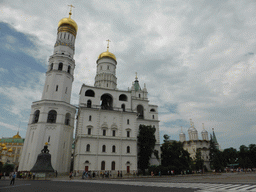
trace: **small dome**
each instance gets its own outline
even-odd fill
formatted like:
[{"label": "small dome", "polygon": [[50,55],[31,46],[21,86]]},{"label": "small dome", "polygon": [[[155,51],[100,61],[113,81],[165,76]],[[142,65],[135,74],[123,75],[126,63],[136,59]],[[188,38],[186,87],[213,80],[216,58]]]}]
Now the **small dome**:
[{"label": "small dome", "polygon": [[208,133],[205,129],[200,133]]},{"label": "small dome", "polygon": [[114,59],[116,62],[116,58],[115,55],[107,50],[107,51],[100,54],[98,58],[99,59],[100,59],[104,57],[108,57]]},{"label": "small dome", "polygon": [[77,33],[78,27],[78,26],[74,20],[69,17],[70,18],[64,18],[59,21],[58,26],[59,27],[63,25],[69,25],[73,27],[76,31]]},{"label": "small dome", "polygon": [[5,147],[6,147],[6,145],[4,143],[0,146]]},{"label": "small dome", "polygon": [[7,150],[7,149],[6,145],[5,148],[4,146],[2,150]]},{"label": "small dome", "polygon": [[188,129],[188,133],[189,132],[193,131],[193,127],[191,127]]},{"label": "small dome", "polygon": [[12,152],[13,150],[11,148],[7,151],[9,152]]},{"label": "small dome", "polygon": [[19,134],[19,132],[16,132],[18,133],[11,138],[16,139],[20,139],[21,137]]}]

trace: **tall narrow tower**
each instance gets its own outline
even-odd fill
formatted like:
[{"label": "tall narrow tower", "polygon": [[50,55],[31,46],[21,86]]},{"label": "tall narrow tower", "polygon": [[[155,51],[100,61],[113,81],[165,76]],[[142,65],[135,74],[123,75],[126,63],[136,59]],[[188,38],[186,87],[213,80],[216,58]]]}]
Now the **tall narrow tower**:
[{"label": "tall narrow tower", "polygon": [[57,39],[54,48],[53,55],[50,56],[42,98],[40,101],[33,102],[31,109],[31,113],[22,154],[19,169],[19,171],[29,171],[33,166],[39,153],[43,147],[45,142],[49,143],[49,149],[52,156],[52,167],[60,173],[69,172],[71,155],[71,148],[73,139],[74,119],[75,119],[76,107],[70,104],[72,84],[74,79],[75,60],[73,59],[75,48],[75,41],[78,27],[75,21],[71,19],[72,11],[72,4],[71,7],[68,19],[64,18],[59,21],[57,33]]}]

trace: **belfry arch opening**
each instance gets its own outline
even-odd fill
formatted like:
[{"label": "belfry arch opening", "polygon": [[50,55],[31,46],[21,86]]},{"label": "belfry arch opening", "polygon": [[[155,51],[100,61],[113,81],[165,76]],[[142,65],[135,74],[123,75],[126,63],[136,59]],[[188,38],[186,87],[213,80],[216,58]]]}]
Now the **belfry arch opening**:
[{"label": "belfry arch opening", "polygon": [[144,119],[144,109],[142,105],[138,105],[137,108],[137,115],[139,119]]},{"label": "belfry arch opening", "polygon": [[88,90],[85,92],[85,96],[91,97],[95,97],[95,92],[92,90]]},{"label": "belfry arch opening", "polygon": [[109,94],[103,94],[101,97],[101,109],[108,110],[112,110],[113,108],[113,100],[111,95]]},{"label": "belfry arch opening", "polygon": [[119,97],[119,100],[122,101],[127,101],[127,96],[125,94],[121,94]]}]

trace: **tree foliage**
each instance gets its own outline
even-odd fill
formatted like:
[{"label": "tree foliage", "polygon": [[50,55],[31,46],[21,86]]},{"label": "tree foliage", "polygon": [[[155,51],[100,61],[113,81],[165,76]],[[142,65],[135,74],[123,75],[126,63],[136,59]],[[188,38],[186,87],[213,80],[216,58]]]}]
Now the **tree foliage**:
[{"label": "tree foliage", "polygon": [[149,166],[149,161],[153,152],[154,152],[155,142],[156,144],[155,133],[156,129],[153,127],[152,126],[140,125],[139,128],[139,133],[137,138],[138,146],[138,168],[142,170],[144,175],[145,173],[145,168],[146,170]]},{"label": "tree foliage", "polygon": [[211,168],[217,170],[217,171],[225,169],[224,168],[224,164],[222,152],[218,149],[216,148],[215,144],[212,139],[211,137],[210,144],[210,162]]},{"label": "tree foliage", "polygon": [[203,168],[204,160],[202,159],[201,150],[199,149],[197,149],[196,153],[195,166],[196,170],[204,169]]},{"label": "tree foliage", "polygon": [[185,170],[190,169],[191,161],[191,159],[189,153],[185,150],[183,148],[183,144],[180,142],[175,141],[171,142],[169,137],[168,135],[164,135],[164,142],[162,145],[161,149],[162,153],[161,156],[162,162],[161,162],[164,167],[172,166],[176,167],[180,170]]}]

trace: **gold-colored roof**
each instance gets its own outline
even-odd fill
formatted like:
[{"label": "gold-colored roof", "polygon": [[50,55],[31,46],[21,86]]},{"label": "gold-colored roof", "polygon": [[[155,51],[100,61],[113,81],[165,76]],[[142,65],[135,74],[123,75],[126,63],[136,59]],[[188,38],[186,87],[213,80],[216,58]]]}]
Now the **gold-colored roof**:
[{"label": "gold-colored roof", "polygon": [[108,57],[114,59],[116,62],[116,58],[115,55],[107,50],[107,51],[100,54],[98,58],[99,59],[100,59],[104,57]]},{"label": "gold-colored roof", "polygon": [[6,146],[3,142],[1,146],[4,147]]},{"label": "gold-colored roof", "polygon": [[78,27],[78,26],[74,20],[72,19],[71,18],[71,17],[67,18],[64,18],[59,21],[58,26],[59,27],[63,25],[69,25],[73,27],[76,31],[77,33]]},{"label": "gold-colored roof", "polygon": [[2,150],[7,150],[7,149],[6,145],[5,148],[4,146]]},{"label": "gold-colored roof", "polygon": [[19,134],[19,132],[16,132],[18,133],[11,138],[16,139],[20,139],[21,137]]},{"label": "gold-colored roof", "polygon": [[8,152],[12,152],[13,151],[11,147],[8,151]]}]

